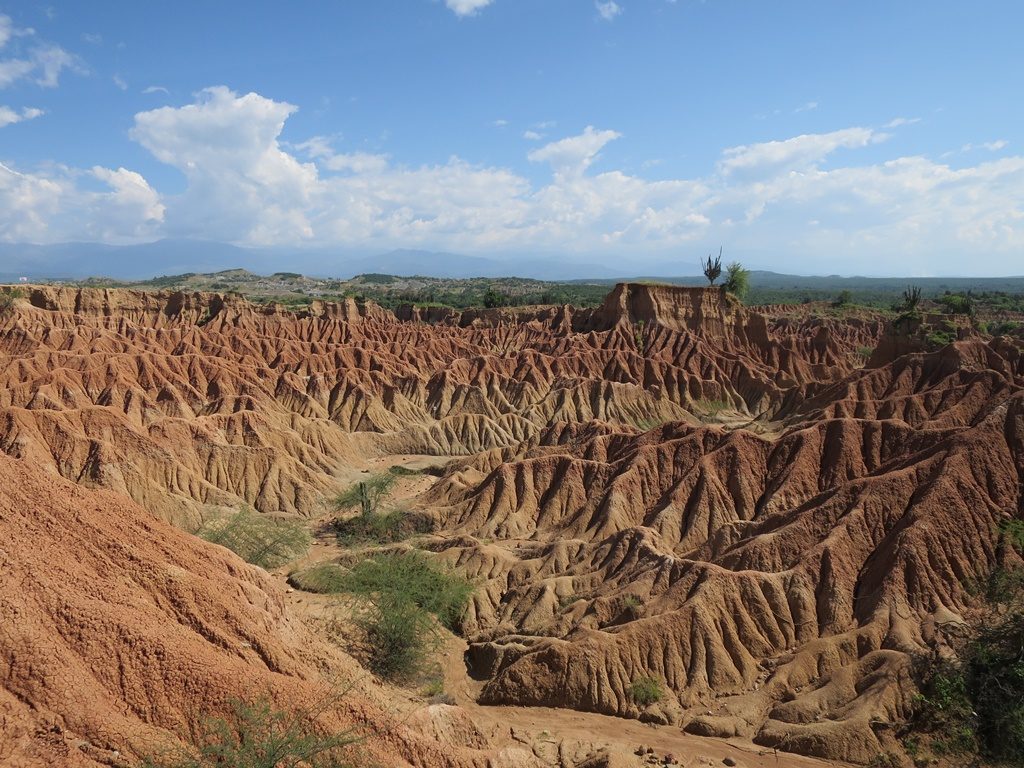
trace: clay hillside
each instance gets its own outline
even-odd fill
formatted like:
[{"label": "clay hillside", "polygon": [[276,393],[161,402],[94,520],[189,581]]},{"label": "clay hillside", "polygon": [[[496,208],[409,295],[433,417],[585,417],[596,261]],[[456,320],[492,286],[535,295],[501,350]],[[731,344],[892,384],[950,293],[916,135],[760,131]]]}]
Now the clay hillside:
[{"label": "clay hillside", "polygon": [[[621,766],[651,764],[815,765],[823,762],[911,764],[905,732],[920,710],[928,665],[955,658],[988,602],[979,586],[1022,565],[1009,533],[1024,517],[1024,341],[980,333],[964,321],[947,345],[924,344],[921,317],[818,317],[777,307],[754,312],[717,289],[621,284],[594,310],[560,306],[465,311],[318,301],[298,312],[232,295],[42,286],[0,292],[0,765],[137,766],[156,746],[200,744],[203,720],[259,693],[285,710],[341,692],[315,714],[314,730],[359,733],[351,764],[439,766]],[[389,558],[423,563],[468,587],[458,612],[431,617],[436,691],[424,694],[424,677],[391,678],[375,659],[363,604],[386,605],[377,589],[365,601],[349,593],[362,564]],[[213,541],[241,512],[289,531],[309,530],[313,544],[261,569]]]}]

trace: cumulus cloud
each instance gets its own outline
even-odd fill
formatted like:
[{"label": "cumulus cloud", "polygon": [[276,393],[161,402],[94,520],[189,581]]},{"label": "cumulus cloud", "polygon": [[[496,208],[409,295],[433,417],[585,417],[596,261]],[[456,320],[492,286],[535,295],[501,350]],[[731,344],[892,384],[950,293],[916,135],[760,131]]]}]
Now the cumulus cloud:
[{"label": "cumulus cloud", "polygon": [[533,162],[548,162],[558,174],[581,174],[594,162],[603,146],[622,135],[612,130],[597,130],[592,126],[587,126],[582,134],[562,139],[531,151],[528,155],[528,159]]},{"label": "cumulus cloud", "polygon": [[238,241],[264,242],[308,239],[313,235],[306,211],[318,179],[315,165],[301,162],[281,148],[278,139],[287,117],[298,109],[292,104],[274,101],[253,93],[239,95],[222,85],[202,90],[195,103],[182,107],[164,107],[136,114],[130,136],[162,162],[179,169],[188,178],[188,191],[168,203],[168,223],[183,235]]},{"label": "cumulus cloud", "polygon": [[480,10],[491,4],[494,0],[445,0],[445,5],[458,16],[462,17],[474,15]]},{"label": "cumulus cloud", "polygon": [[36,108],[22,108],[19,112],[9,107],[0,105],[0,128],[13,124],[34,119],[44,114],[43,110]]},{"label": "cumulus cloud", "polygon": [[770,174],[791,170],[803,170],[813,167],[840,148],[857,148],[885,140],[889,136],[867,128],[854,127],[822,134],[807,134],[780,141],[771,141],[726,149],[719,164],[721,171],[726,174],[739,173],[754,175],[759,174]]},{"label": "cumulus cloud", "polygon": [[[158,196],[141,175],[122,168],[114,170],[96,166],[88,171],[78,171],[57,165],[47,174],[22,173],[0,163],[0,211],[0,239],[15,242],[54,242],[72,240],[91,240],[105,242],[129,242],[159,237],[164,208]],[[106,188],[100,191],[87,190],[81,181],[87,177],[98,181]]]},{"label": "cumulus cloud", "polygon": [[614,0],[595,0],[595,7],[600,18],[609,22],[622,13],[622,7]]},{"label": "cumulus cloud", "polygon": [[595,171],[595,158],[619,133],[592,127],[532,149],[526,157],[550,167],[550,175],[540,183],[508,168],[478,165],[454,156],[440,163],[407,167],[388,155],[337,149],[342,139],[316,136],[297,144],[284,144],[280,135],[295,105],[217,87],[200,92],[192,103],[139,112],[130,135],[162,162],[182,170],[188,185],[177,195],[161,195],[139,174],[125,168],[79,171],[54,166],[37,173],[0,166],[0,239],[41,241],[88,239],[119,241],[167,236],[190,236],[248,244],[310,244],[346,247],[417,247],[475,252],[552,250],[673,257],[725,240],[735,252],[767,251],[788,257],[778,268],[820,270],[821,255],[853,263],[862,271],[963,271],[963,252],[980,249],[991,255],[988,270],[1002,257],[1009,266],[1024,247],[1024,157],[984,155],[986,161],[960,168],[922,156],[864,160],[856,152],[886,138],[874,129],[855,127],[727,148],[703,175],[654,181],[617,170]]}]

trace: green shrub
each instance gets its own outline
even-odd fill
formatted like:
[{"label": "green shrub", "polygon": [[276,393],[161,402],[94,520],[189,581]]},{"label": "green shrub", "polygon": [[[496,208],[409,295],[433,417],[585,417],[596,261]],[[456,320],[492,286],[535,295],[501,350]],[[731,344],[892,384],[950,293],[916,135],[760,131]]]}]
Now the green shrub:
[{"label": "green shrub", "polygon": [[342,510],[357,508],[362,515],[367,516],[377,512],[390,492],[394,483],[394,475],[390,473],[382,473],[369,477],[363,481],[358,482],[334,498],[335,509]]},{"label": "green shrub", "polygon": [[[1024,572],[1020,569],[996,569],[981,593],[989,603],[985,613],[973,631],[973,637],[958,651],[959,661],[930,665],[924,677],[913,724],[915,729],[929,733],[931,750],[940,755],[978,754],[994,762],[1016,765],[1024,764]],[[1002,527],[1004,545],[1019,550],[1024,546],[1024,521],[1012,520]]]},{"label": "green shrub", "polygon": [[357,563],[341,580],[341,591],[368,597],[390,595],[405,599],[437,617],[444,626],[458,632],[474,586],[466,579],[434,562],[423,552],[413,551],[401,553],[382,553]]},{"label": "green shrub", "polygon": [[641,707],[645,707],[660,701],[664,696],[664,690],[661,682],[655,678],[647,676],[643,676],[632,680],[630,687],[630,693],[631,697],[636,704]]},{"label": "green shrub", "polygon": [[746,269],[738,262],[731,262],[726,269],[726,277],[723,286],[726,291],[742,301],[745,299],[749,291],[750,283],[750,272]]},{"label": "green shrub", "polygon": [[846,289],[842,289],[833,302],[833,306],[838,307],[847,307],[853,303],[853,296],[850,290]]},{"label": "green shrub", "polygon": [[320,563],[309,568],[289,574],[288,580],[291,585],[304,591],[320,594],[336,594],[344,591],[345,578],[347,574],[346,570],[332,563]]},{"label": "green shrub", "polygon": [[569,595],[561,596],[558,601],[560,609],[564,609],[572,605],[581,600],[585,599],[584,597],[578,594],[571,594]]},{"label": "green shrub", "polygon": [[310,545],[312,538],[305,524],[300,522],[279,520],[255,513],[250,508],[245,508],[236,514],[207,523],[197,531],[197,535],[210,542],[228,548],[248,562],[267,569],[278,567],[298,558],[306,552]]},{"label": "green shrub", "polygon": [[346,545],[371,542],[384,544],[397,542],[419,533],[426,533],[433,530],[433,522],[429,515],[397,509],[383,511],[383,507],[397,476],[411,475],[418,472],[400,467],[395,467],[387,472],[370,477],[354,485],[335,498],[334,506],[341,510],[355,508],[359,510],[359,514],[353,517],[335,519],[333,526],[340,542]]},{"label": "green shrub", "polygon": [[375,673],[384,678],[395,680],[408,680],[422,674],[442,642],[434,621],[428,612],[416,604],[405,595],[389,592],[383,592],[373,599],[364,611],[359,614],[357,622],[365,633],[369,651],[368,667]]},{"label": "green shrub", "polygon": [[416,476],[424,473],[424,469],[415,469],[400,465],[396,465],[389,468],[388,472],[395,477],[410,476]]},{"label": "green shrub", "polygon": [[233,702],[231,718],[212,718],[205,720],[194,747],[167,750],[143,757],[142,768],[300,768],[342,768],[348,765],[349,747],[359,740],[351,731],[324,735],[317,726],[318,711],[313,709],[294,712],[279,710],[265,699],[255,703]]},{"label": "green shrub", "polygon": [[374,543],[383,544],[399,542],[417,534],[428,533],[433,530],[433,520],[423,513],[415,513],[402,510],[394,510],[382,513],[361,514],[350,518],[334,520],[333,526],[339,541],[347,547],[363,543]]}]

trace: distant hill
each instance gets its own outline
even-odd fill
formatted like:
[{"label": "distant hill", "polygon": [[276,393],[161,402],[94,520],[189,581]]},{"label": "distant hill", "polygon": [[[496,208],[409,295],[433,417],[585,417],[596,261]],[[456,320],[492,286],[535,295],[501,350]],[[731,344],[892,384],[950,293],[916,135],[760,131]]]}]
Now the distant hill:
[{"label": "distant hill", "polygon": [[246,248],[215,242],[165,239],[150,243],[131,245],[109,245],[93,243],[66,243],[46,245],[0,243],[0,280],[12,281],[23,275],[32,278],[82,278],[101,275],[118,280],[142,280],[158,276],[191,272],[207,273],[236,268],[267,274],[285,269],[305,274],[346,279],[366,272],[451,278],[516,276],[547,280],[566,280],[576,278],[614,278],[616,272],[604,266],[574,262],[561,258],[516,260],[478,257],[450,253],[415,250],[396,250],[379,255],[347,254],[327,249]]},{"label": "distant hill", "polygon": [[[999,291],[1015,294],[1024,293],[1024,276],[1002,277],[919,277],[811,276],[794,275],[753,269],[750,274],[750,289],[763,293],[806,293],[808,298],[816,299],[846,290],[859,294],[879,293],[888,295],[901,292],[910,285],[919,286],[927,296],[945,292],[990,292]],[[637,281],[653,281],[684,285],[707,285],[707,280],[701,275],[673,277],[644,276],[622,277],[614,279],[585,279],[570,281],[576,283],[597,283],[610,285],[622,280]]]}]

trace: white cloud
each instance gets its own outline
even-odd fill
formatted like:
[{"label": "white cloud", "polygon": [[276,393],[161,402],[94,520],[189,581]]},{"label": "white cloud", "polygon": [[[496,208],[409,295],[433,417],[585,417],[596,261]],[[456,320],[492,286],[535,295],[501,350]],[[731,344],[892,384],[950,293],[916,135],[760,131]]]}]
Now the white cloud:
[{"label": "white cloud", "polygon": [[523,134],[523,138],[532,141],[538,141],[543,138],[543,134],[533,130],[526,130]]},{"label": "white cloud", "polygon": [[596,130],[591,126],[587,126],[582,134],[553,142],[530,152],[527,158],[532,162],[548,162],[558,174],[581,174],[593,163],[601,149],[609,142],[622,136],[618,132],[611,130]]},{"label": "white cloud", "polygon": [[142,90],[142,94],[147,95],[157,93],[161,93],[169,95],[169,90],[165,87],[156,85],[152,85],[147,87]]},{"label": "white cloud", "polygon": [[506,127],[509,125],[509,121],[505,119],[497,119],[493,121],[492,126],[500,128]]},{"label": "white cloud", "polygon": [[318,161],[323,168],[334,171],[361,174],[382,171],[389,163],[388,155],[362,152],[338,153],[333,149],[329,138],[322,136],[315,136],[294,146],[295,149]]},{"label": "white cloud", "polygon": [[855,127],[822,134],[807,134],[780,141],[773,141],[727,148],[718,166],[724,174],[741,173],[750,175],[773,174],[790,170],[804,170],[814,167],[837,149],[844,148],[858,148],[884,140],[889,136],[866,128]]},{"label": "white cloud", "polygon": [[118,89],[125,91],[128,89],[128,85],[126,81],[119,74],[115,74],[112,78],[113,82]]},{"label": "white cloud", "polygon": [[0,60],[0,88],[8,87],[18,80],[32,76],[37,84],[47,88],[57,87],[60,75],[65,68],[80,72],[84,70],[77,58],[59,46],[51,44],[44,44],[35,47],[25,56]]},{"label": "white cloud", "polygon": [[35,30],[31,28],[19,28],[15,27],[11,18],[5,14],[0,14],[0,49],[4,48],[11,39],[18,37],[25,37],[35,35]]},{"label": "white cloud", "polygon": [[975,144],[969,143],[964,145],[961,149],[962,152],[970,152],[976,150],[983,149],[992,152],[998,151],[1005,148],[1010,143],[1006,140],[1001,139],[997,140]]},{"label": "white cloud", "polygon": [[595,7],[601,19],[610,21],[622,13],[622,7],[614,0],[595,0]]},{"label": "white cloud", "polygon": [[300,162],[282,149],[277,140],[287,117],[298,109],[293,105],[268,99],[254,93],[239,96],[222,85],[200,91],[195,103],[180,108],[166,107],[136,114],[130,136],[151,152],[158,160],[181,170],[188,180],[188,191],[168,204],[168,223],[182,234],[228,240],[261,242],[309,239],[313,233],[306,212],[318,177],[315,165]]},{"label": "white cloud", "polygon": [[913,124],[920,122],[921,118],[917,117],[912,118],[896,117],[885,125],[886,128],[894,128],[906,125]]},{"label": "white cloud", "polygon": [[462,17],[474,15],[480,10],[491,4],[494,0],[445,0],[445,5],[458,16]]},{"label": "white cloud", "polygon": [[0,105],[0,128],[13,124],[34,119],[44,114],[43,110],[36,108],[23,108],[19,111]]},{"label": "white cloud", "polygon": [[0,88],[6,87],[28,75],[34,70],[36,66],[34,62],[26,59],[9,59],[7,60],[0,60]]},{"label": "white cloud", "polygon": [[[157,194],[140,175],[122,168],[115,170],[97,167],[85,172],[56,166],[48,173],[22,173],[0,164],[0,226],[0,240],[19,242],[55,242],[79,239],[107,242],[125,242],[151,239],[158,236],[163,214],[163,206]],[[91,191],[83,188],[78,181],[87,175],[108,187],[103,191]]]},{"label": "white cloud", "polygon": [[[200,92],[193,103],[138,113],[131,135],[161,161],[180,169],[188,181],[184,192],[161,196],[142,176],[124,168],[81,171],[54,166],[33,173],[0,166],[0,239],[41,241],[88,239],[119,241],[170,236],[191,236],[249,244],[308,244],[366,248],[417,247],[474,252],[577,251],[620,261],[625,253],[675,259],[725,240],[740,257],[755,251],[774,254],[776,268],[820,272],[827,254],[829,270],[892,272],[963,272],[965,253],[984,250],[986,271],[1010,271],[1024,244],[1024,157],[998,157],[959,169],[919,155],[878,160],[877,151],[859,156],[858,150],[883,140],[886,134],[860,127],[727,148],[704,175],[652,181],[617,170],[594,172],[594,160],[618,132],[593,128],[532,149],[529,160],[551,164],[551,175],[539,184],[508,168],[476,165],[456,156],[432,165],[404,166],[386,155],[334,149],[341,139],[315,136],[299,144],[283,144],[280,134],[296,107],[252,93],[240,95],[220,86]],[[90,191],[98,180],[105,190]]]},{"label": "white cloud", "polygon": [[809,101],[798,107],[794,111],[794,113],[799,113],[816,110],[819,105],[817,101]]},{"label": "white cloud", "polygon": [[46,45],[34,50],[32,55],[38,73],[36,82],[44,87],[56,87],[61,73],[66,67],[76,71],[82,71],[82,67],[78,62],[77,58],[57,45]]}]

